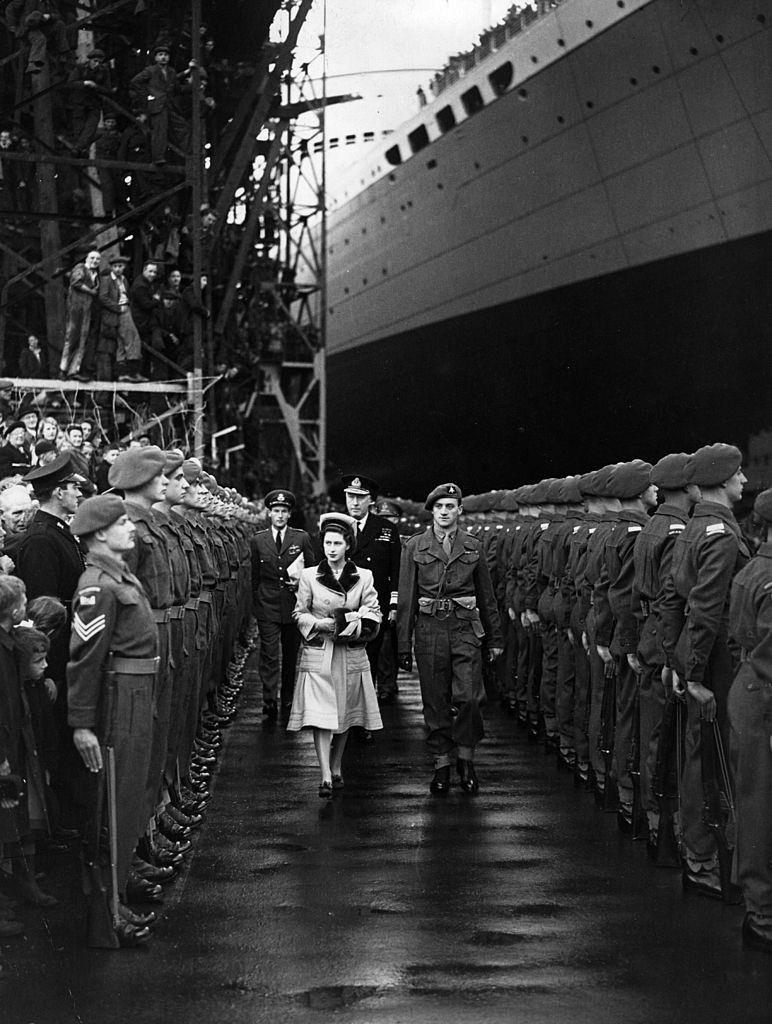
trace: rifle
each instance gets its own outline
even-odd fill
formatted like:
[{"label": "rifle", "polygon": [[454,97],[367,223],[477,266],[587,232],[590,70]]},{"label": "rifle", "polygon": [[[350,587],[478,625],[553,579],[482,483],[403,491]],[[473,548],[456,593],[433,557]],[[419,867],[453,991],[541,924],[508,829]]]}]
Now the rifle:
[{"label": "rifle", "polygon": [[600,729],[598,739],[598,748],[604,759],[605,773],[604,789],[602,796],[602,806],[605,811],[617,811],[618,797],[615,783],[612,779],[612,770],[616,716],[616,695],[617,673],[616,663],[612,660],[604,665],[604,684],[602,696],[600,718]]},{"label": "rifle", "polygon": [[663,708],[654,774],[652,780],[652,786],[659,805],[659,820],[655,860],[656,866],[681,868],[682,862],[680,846],[675,834],[674,819],[680,791],[680,775],[681,759],[679,755],[682,741],[682,701],[674,694],[669,694]]},{"label": "rifle", "polygon": [[88,945],[92,948],[119,948],[119,941],[113,926],[113,920],[109,905],[108,894],[104,883],[100,862],[100,836],[104,805],[105,785],[105,771],[100,771],[96,779],[96,793],[94,799],[94,816],[92,833],[88,843],[84,842],[82,862],[82,888],[87,901]]},{"label": "rifle", "polygon": [[105,765],[107,784],[107,798],[108,820],[109,848],[111,876],[111,905],[113,928],[118,929],[121,923],[118,906],[118,871],[117,858],[118,854],[117,831],[117,797],[115,759],[114,748],[108,746],[105,750]]},{"label": "rifle", "polygon": [[632,733],[628,769],[631,779],[633,791],[632,822],[632,840],[648,839],[649,833],[647,812],[643,804],[641,788],[641,755],[640,732],[640,711],[641,695],[640,681],[639,676],[636,680],[636,686],[633,709]]},{"label": "rifle", "polygon": [[717,847],[722,898],[725,903],[732,904],[739,902],[739,891],[731,882],[732,857],[736,838],[736,823],[734,803],[727,763],[718,724],[715,720],[711,723],[703,719],[700,723],[703,797],[703,822],[714,835]]}]

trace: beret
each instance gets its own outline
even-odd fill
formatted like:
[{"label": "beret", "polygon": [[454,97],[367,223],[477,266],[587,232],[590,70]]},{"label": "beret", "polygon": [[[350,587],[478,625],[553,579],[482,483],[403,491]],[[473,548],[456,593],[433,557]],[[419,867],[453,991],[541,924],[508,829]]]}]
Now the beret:
[{"label": "beret", "polygon": [[519,503],[516,490],[507,490],[505,493],[500,505],[501,509],[505,511],[516,512],[519,506]]},{"label": "beret", "polygon": [[196,483],[200,478],[202,471],[202,466],[200,462],[197,458],[189,458],[184,461],[182,465],[185,478],[190,483]]},{"label": "beret", "polygon": [[435,502],[441,498],[456,498],[460,505],[462,498],[462,493],[460,488],[455,483],[445,483],[439,485],[432,490],[427,497],[424,505],[425,511],[431,511]]},{"label": "beret", "polygon": [[110,526],[126,513],[126,508],[121,498],[117,494],[106,493],[89,498],[82,502],[75,513],[70,525],[71,532],[78,537],[83,537]]},{"label": "beret", "polygon": [[341,477],[341,483],[344,490],[354,494],[367,495],[371,495],[373,499],[377,496],[379,490],[379,486],[375,481],[368,477],[356,474],[349,474]]},{"label": "beret", "polygon": [[318,525],[321,539],[324,537],[325,532],[332,529],[343,533],[349,542],[349,554],[353,553],[356,547],[357,541],[357,521],[352,517],[344,513],[332,513],[321,514]]},{"label": "beret", "polygon": [[177,449],[164,451],[164,474],[167,475],[173,473],[182,466],[185,460],[182,452]]},{"label": "beret", "polygon": [[50,490],[64,483],[74,480],[78,471],[77,463],[70,452],[62,452],[54,459],[44,465],[35,467],[23,477],[24,482],[32,484],[34,491],[45,491]]},{"label": "beret", "polygon": [[754,512],[763,520],[768,523],[772,523],[772,487],[759,493],[754,502]]},{"label": "beret", "polygon": [[293,492],[285,489],[277,489],[271,491],[265,496],[264,503],[265,507],[270,509],[275,506],[284,506],[290,509],[294,508],[296,504],[296,498]]},{"label": "beret", "polygon": [[376,515],[389,516],[401,516],[402,512],[400,505],[391,499],[381,498],[376,504],[373,511]]},{"label": "beret", "polygon": [[564,482],[564,478],[554,478],[547,483],[545,497],[545,502],[551,504],[558,504],[562,503],[561,495]]},{"label": "beret", "polygon": [[610,489],[610,482],[613,475],[622,463],[616,463],[614,464],[609,464],[596,471],[593,475],[592,488],[592,495],[599,497],[609,497],[613,496]]},{"label": "beret", "polygon": [[546,497],[549,485],[552,481],[552,477],[541,481],[533,485],[531,489],[531,493],[530,497],[531,503],[537,505],[546,503],[548,497]]},{"label": "beret", "polygon": [[562,483],[559,500],[561,504],[574,504],[581,503],[582,499],[582,494],[580,490],[579,483],[580,478],[577,475],[572,477],[567,477]]},{"label": "beret", "polygon": [[143,448],[133,448],[120,453],[115,460],[108,473],[108,481],[111,486],[127,490],[138,489],[163,472],[165,467],[165,453],[156,446],[147,446]]},{"label": "beret", "polygon": [[532,504],[532,499],[533,485],[526,484],[519,487],[517,492],[519,505],[525,505],[527,506]]},{"label": "beret", "polygon": [[736,446],[721,443],[718,443],[702,447],[689,457],[687,468],[688,482],[704,487],[719,486],[728,480],[735,474],[742,464],[742,454]]},{"label": "beret", "polygon": [[598,471],[592,471],[580,475],[577,479],[577,487],[581,496],[596,496],[597,492],[594,488],[594,482]]},{"label": "beret", "polygon": [[41,439],[34,444],[34,450],[37,457],[48,452],[56,451],[56,444],[52,441]]},{"label": "beret", "polygon": [[608,495],[623,500],[629,500],[637,497],[645,491],[650,484],[650,475],[652,467],[650,463],[638,459],[631,462],[622,463],[615,468],[610,475],[607,490]]},{"label": "beret", "polygon": [[687,478],[687,465],[689,458],[688,453],[672,453],[661,458],[653,467],[651,473],[651,483],[666,490],[677,490],[686,487],[689,482]]}]

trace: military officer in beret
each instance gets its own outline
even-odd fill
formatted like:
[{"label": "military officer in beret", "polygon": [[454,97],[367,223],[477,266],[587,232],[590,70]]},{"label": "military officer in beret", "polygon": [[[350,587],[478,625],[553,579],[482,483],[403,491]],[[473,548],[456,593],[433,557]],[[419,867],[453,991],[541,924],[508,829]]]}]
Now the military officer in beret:
[{"label": "military officer in beret", "polygon": [[257,620],[260,639],[259,669],[263,690],[263,713],[270,721],[278,718],[278,700],[289,710],[292,702],[300,637],[292,617],[301,570],[317,563],[311,539],[305,531],[289,527],[288,522],[296,503],[295,495],[287,489],[274,489],[264,499],[271,525],[268,529],[258,532],[252,541],[252,582],[254,614]]},{"label": "military officer in beret", "polygon": [[424,508],[432,513],[432,528],[408,539],[403,552],[399,579],[398,644],[401,668],[411,671],[413,638],[420,681],[428,747],[434,758],[434,772],[429,791],[435,794],[446,794],[450,787],[450,766],[454,753],[462,790],[474,794],[479,788],[473,762],[475,747],[485,734],[479,701],[483,695],[481,644],[485,636],[491,659],[501,655],[503,647],[496,600],[480,541],[457,527],[461,508],[461,489],[452,482],[435,487],[428,496]]},{"label": "military officer in beret", "polygon": [[[342,479],[348,514],[357,521],[357,544],[352,559],[356,565],[372,571],[382,616],[382,626],[376,637],[367,644],[367,651],[374,680],[377,680],[377,670],[381,648],[389,625],[396,623],[397,590],[400,568],[401,544],[397,528],[385,518],[375,514],[372,505],[377,498],[379,487],[375,481],[363,475],[344,475]],[[382,689],[378,687],[379,698],[384,702],[394,699],[395,691],[385,681]]]},{"label": "military officer in beret", "polygon": [[746,910],[743,926],[743,941],[745,946],[772,953],[772,489],[758,494],[753,509],[766,526],[766,538],[755,557],[738,573],[732,584],[729,617],[730,636],[741,647],[741,663],[730,691],[728,707],[731,726],[731,743],[735,773],[737,829],[737,878],[743,892]]},{"label": "military officer in beret", "polygon": [[702,500],[696,504],[691,520],[675,541],[671,571],[662,605],[665,651],[676,688],[683,687],[687,704],[687,722],[681,783],[681,821],[685,848],[684,889],[713,898],[734,898],[722,889],[715,836],[704,822],[703,762],[700,721],[718,721],[721,731],[728,733],[726,703],[733,676],[732,658],[728,644],[728,616],[731,581],[751,555],[731,509],[741,498],[746,478],[742,470],[742,454],[734,445],[714,444],[699,449],[688,459],[687,480],[700,488]]},{"label": "military officer in beret", "polygon": [[[134,848],[146,824],[145,793],[152,744],[154,683],[158,665],[158,643],[152,610],[139,580],[129,571],[125,559],[135,548],[136,530],[120,497],[107,493],[84,501],[74,516],[73,529],[88,549],[85,569],[78,582],[73,607],[70,659],[67,669],[69,714],[74,744],[87,769],[94,774],[102,772],[104,747],[112,748],[115,760],[117,833],[114,838],[117,849],[118,919],[113,922],[117,940],[108,945],[136,946],[146,941],[155,915],[135,915],[126,905],[126,890]],[[91,933],[89,944],[102,944],[105,940]]]}]

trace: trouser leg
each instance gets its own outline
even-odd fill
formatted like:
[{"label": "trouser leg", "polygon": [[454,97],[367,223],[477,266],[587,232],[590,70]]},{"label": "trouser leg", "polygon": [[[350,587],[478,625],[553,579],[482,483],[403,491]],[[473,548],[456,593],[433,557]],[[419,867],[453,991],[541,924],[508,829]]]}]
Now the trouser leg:
[{"label": "trouser leg", "polygon": [[575,651],[574,646],[568,638],[565,630],[558,630],[558,654],[557,677],[556,708],[557,729],[559,734],[560,750],[566,756],[572,757],[575,749],[573,713],[574,713],[575,665]]},{"label": "trouser leg", "polygon": [[575,637],[574,666],[575,675],[573,717],[573,726],[574,746],[576,754],[577,766],[583,770],[590,766],[590,748],[588,732],[590,709],[590,660],[581,643],[581,637]]},{"label": "trouser leg", "polygon": [[661,679],[661,665],[647,666],[640,678],[640,736],[641,768],[640,781],[643,806],[646,810],[650,828],[657,829],[659,820],[659,802],[653,791],[653,779],[656,767],[662,717],[665,704],[665,691]]},{"label": "trouser leg", "polygon": [[258,662],[258,669],[262,684],[263,701],[278,701],[280,696],[281,674],[281,624],[263,619],[258,619],[258,626],[260,641],[260,648]]},{"label": "trouser leg", "polygon": [[423,703],[423,712],[427,733],[426,740],[429,751],[435,756],[450,755],[455,747],[451,706],[451,682],[450,631],[446,623],[429,616],[419,615],[415,627],[414,647]]},{"label": "trouser leg", "polygon": [[633,803],[633,786],[630,771],[631,750],[633,743],[634,709],[638,684],[638,677],[628,663],[626,655],[617,655],[616,718],[614,738],[613,771],[617,784],[620,803],[625,810],[631,811]]},{"label": "trouser leg", "polygon": [[547,737],[553,737],[557,732],[556,695],[558,660],[558,646],[557,629],[554,623],[543,623],[541,637],[542,648],[540,694],[540,707],[545,726]]}]

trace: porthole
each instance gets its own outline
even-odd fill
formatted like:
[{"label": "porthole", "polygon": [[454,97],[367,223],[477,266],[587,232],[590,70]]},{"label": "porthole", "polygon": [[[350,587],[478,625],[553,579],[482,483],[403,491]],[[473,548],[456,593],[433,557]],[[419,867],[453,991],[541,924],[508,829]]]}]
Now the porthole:
[{"label": "porthole", "polygon": [[594,107],[594,102],[592,101],[587,101],[585,106],[589,109],[593,109]]},{"label": "porthole", "polygon": [[536,65],[539,61],[538,57],[536,55],[532,55],[531,58],[531,62]]},{"label": "porthole", "polygon": [[658,65],[654,65],[653,67],[652,65],[652,72],[655,74],[659,74],[661,70],[659,66]]},{"label": "porthole", "polygon": [[564,116],[558,114],[557,119],[557,120],[559,124],[564,124],[565,120]]},{"label": "porthole", "polygon": [[699,50],[695,47],[691,47],[689,51],[691,55],[696,56],[699,54]]},{"label": "porthole", "polygon": [[523,88],[522,88],[518,90],[518,95],[521,99],[525,99],[528,97],[528,93],[527,89]]},{"label": "porthole", "polygon": [[442,190],[445,188],[444,187],[443,183],[439,182],[437,184],[437,188],[438,190]]},{"label": "porthole", "polygon": [[638,78],[632,77],[629,80],[630,84],[634,86],[637,86],[638,82]]},{"label": "porthole", "polygon": [[587,20],[585,24],[588,29],[592,29],[594,26],[594,22],[591,20]]},{"label": "porthole", "polygon": [[557,40],[557,45],[563,49],[566,45],[565,40],[561,38],[560,38],[558,39]]},{"label": "porthole", "polygon": [[524,145],[527,145],[529,142],[529,138],[527,135],[523,135],[522,137],[521,135],[521,140]]}]

